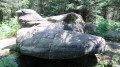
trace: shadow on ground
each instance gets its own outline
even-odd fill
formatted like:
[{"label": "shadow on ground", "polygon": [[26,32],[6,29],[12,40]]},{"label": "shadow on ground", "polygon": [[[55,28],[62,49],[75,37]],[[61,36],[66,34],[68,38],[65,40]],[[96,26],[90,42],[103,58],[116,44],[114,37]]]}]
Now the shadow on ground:
[{"label": "shadow on ground", "polygon": [[97,63],[97,59],[95,55],[84,56],[80,58],[77,58],[73,60],[53,60],[41,59],[30,56],[22,55],[18,58],[18,61],[19,67],[92,67],[96,65]]}]

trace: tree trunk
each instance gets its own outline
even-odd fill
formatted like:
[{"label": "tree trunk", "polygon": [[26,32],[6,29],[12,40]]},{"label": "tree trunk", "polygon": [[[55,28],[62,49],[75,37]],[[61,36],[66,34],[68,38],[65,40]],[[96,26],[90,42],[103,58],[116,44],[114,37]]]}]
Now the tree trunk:
[{"label": "tree trunk", "polygon": [[38,0],[38,6],[39,12],[37,13],[42,14],[43,14],[43,11],[42,0]]},{"label": "tree trunk", "polygon": [[3,13],[1,9],[0,11],[0,21],[4,20],[3,19]]}]

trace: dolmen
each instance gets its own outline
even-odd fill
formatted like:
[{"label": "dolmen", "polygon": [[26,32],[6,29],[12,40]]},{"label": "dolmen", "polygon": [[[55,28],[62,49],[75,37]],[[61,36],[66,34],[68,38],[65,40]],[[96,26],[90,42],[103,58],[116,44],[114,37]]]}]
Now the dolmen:
[{"label": "dolmen", "polygon": [[16,43],[21,53],[23,54],[32,56],[45,59],[72,59],[80,57],[86,55],[91,55],[99,53],[104,52],[105,48],[105,44],[106,44],[105,40],[101,37],[93,35],[88,34],[84,32],[85,24],[85,23],[83,20],[81,15],[74,13],[73,12],[56,16],[54,16],[43,18],[35,11],[30,9],[24,9],[16,11],[18,18],[18,22],[21,26],[21,27],[17,32],[17,39]]}]

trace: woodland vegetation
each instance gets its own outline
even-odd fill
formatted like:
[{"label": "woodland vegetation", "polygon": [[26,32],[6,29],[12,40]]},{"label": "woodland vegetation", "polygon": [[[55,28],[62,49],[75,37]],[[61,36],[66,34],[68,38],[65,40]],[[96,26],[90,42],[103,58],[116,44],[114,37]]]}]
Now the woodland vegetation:
[{"label": "woodland vegetation", "polygon": [[[108,40],[110,40],[116,42],[120,42],[120,37],[111,38],[107,37],[106,33],[110,31],[120,31],[120,0],[0,0],[0,39],[8,38],[14,36],[16,36],[16,33],[17,31],[20,27],[17,22],[17,18],[15,12],[16,11],[20,9],[32,9],[38,12],[42,17],[53,16],[67,13],[72,12],[74,12],[78,14],[82,15],[83,18],[85,22],[87,22],[95,24],[97,27],[97,32],[92,34],[96,35],[101,36]],[[96,67],[107,67],[107,63],[108,64],[106,60],[101,61],[103,62],[98,63],[98,66]],[[119,57],[117,55],[118,60],[115,59],[117,57],[115,56],[114,60],[112,61],[116,62],[116,61],[120,63]]]},{"label": "woodland vegetation", "polygon": [[[120,0],[89,0],[0,0],[0,22],[0,31],[1,29],[0,33],[2,36],[0,39],[8,37],[13,36],[15,31],[19,28],[19,24],[18,26],[17,23],[15,16],[16,16],[15,11],[21,9],[26,9],[24,8],[31,9],[32,9],[36,11],[42,16],[44,17],[49,16],[58,15],[70,12],[74,12],[82,15],[83,18],[85,22],[90,22],[95,24],[98,25],[98,29],[97,35],[101,35],[104,36],[104,34],[108,31],[112,31],[110,30],[116,31],[114,30],[120,31],[120,21],[119,23],[120,17]],[[12,32],[9,31],[12,30]],[[11,19],[12,17],[12,21]],[[100,29],[101,28],[103,29]]]}]

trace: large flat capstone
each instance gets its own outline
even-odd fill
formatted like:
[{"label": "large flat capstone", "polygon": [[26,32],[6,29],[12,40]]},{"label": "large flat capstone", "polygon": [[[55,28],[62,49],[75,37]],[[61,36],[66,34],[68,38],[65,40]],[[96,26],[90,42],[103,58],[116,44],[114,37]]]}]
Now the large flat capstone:
[{"label": "large flat capstone", "polygon": [[90,54],[94,54],[99,53],[104,51],[105,45],[105,40],[101,37],[96,36],[83,33],[70,31],[64,30],[55,29],[51,29],[44,27],[39,27],[36,26],[28,28],[23,28],[19,30],[18,29],[17,36],[17,44],[21,52],[22,53],[28,55],[34,56],[39,58],[52,59],[71,59],[79,57]]}]

